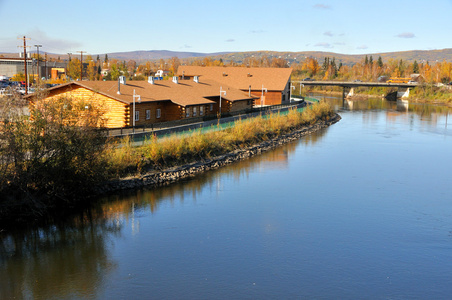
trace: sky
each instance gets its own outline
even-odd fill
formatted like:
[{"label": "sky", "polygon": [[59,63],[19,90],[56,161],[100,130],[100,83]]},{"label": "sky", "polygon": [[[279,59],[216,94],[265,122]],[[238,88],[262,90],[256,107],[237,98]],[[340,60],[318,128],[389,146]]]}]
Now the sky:
[{"label": "sky", "polygon": [[0,52],[18,53],[23,42],[20,38],[26,35],[29,50],[36,50],[35,45],[42,45],[39,51],[62,54],[85,51],[88,55],[141,50],[164,50],[205,53],[259,51],[263,50],[296,52],[301,51],[324,51],[345,54],[364,54],[416,50],[427,50],[452,48],[450,34],[452,27],[452,0],[433,0],[427,1],[409,0],[384,0],[376,1],[354,0],[281,0],[277,1],[261,0],[231,0],[225,1],[203,0],[182,1],[176,0],[165,1],[145,0],[122,1],[110,0],[87,1],[35,0],[0,0],[0,18],[2,25],[0,32]]}]

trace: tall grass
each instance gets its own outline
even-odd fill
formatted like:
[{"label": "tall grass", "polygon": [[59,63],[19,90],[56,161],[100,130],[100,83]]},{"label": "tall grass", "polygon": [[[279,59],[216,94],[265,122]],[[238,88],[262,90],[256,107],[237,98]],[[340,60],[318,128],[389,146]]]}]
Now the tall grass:
[{"label": "tall grass", "polygon": [[109,164],[111,176],[123,176],[136,172],[147,171],[153,169],[157,170],[209,158],[258,143],[279,135],[287,133],[296,128],[313,124],[320,120],[329,120],[334,114],[332,108],[326,103],[322,102],[306,109],[301,113],[295,109],[289,111],[287,115],[272,114],[267,118],[260,117],[237,121],[234,126],[228,129],[203,133],[198,130],[189,135],[167,137],[159,139],[153,135],[143,146],[133,147],[129,137],[122,141],[120,146],[107,147],[106,157],[110,157]]}]

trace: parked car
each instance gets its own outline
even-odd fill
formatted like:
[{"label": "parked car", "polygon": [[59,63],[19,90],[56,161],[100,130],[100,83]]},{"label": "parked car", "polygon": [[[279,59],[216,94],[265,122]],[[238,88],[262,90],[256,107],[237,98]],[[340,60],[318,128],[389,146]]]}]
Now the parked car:
[{"label": "parked car", "polygon": [[308,77],[306,78],[305,78],[301,81],[314,81],[314,80]]}]

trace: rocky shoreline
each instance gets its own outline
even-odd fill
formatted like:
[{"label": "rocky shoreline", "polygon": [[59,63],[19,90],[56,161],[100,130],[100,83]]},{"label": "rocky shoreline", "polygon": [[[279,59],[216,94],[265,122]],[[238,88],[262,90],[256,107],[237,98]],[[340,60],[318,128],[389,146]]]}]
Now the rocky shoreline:
[{"label": "rocky shoreline", "polygon": [[341,117],[336,113],[334,117],[327,121],[319,121],[315,124],[297,129],[290,133],[280,136],[275,137],[267,141],[245,148],[236,150],[232,152],[205,160],[192,163],[160,171],[155,171],[131,177],[124,178],[109,181],[96,188],[96,195],[98,196],[122,190],[139,188],[144,187],[155,187],[167,185],[176,182],[185,178],[192,177],[210,170],[219,168],[237,161],[243,160],[273,149],[279,146],[299,139],[304,136],[325,128],[340,121]]}]

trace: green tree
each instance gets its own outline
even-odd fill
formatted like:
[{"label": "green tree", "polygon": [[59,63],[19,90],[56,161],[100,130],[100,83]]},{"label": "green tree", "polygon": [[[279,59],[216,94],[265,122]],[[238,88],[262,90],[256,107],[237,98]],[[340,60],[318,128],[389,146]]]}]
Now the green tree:
[{"label": "green tree", "polygon": [[416,60],[413,62],[413,73],[418,74],[419,72],[419,66]]},{"label": "green tree", "polygon": [[383,67],[383,62],[381,57],[380,55],[377,61],[377,66],[381,68]]}]

